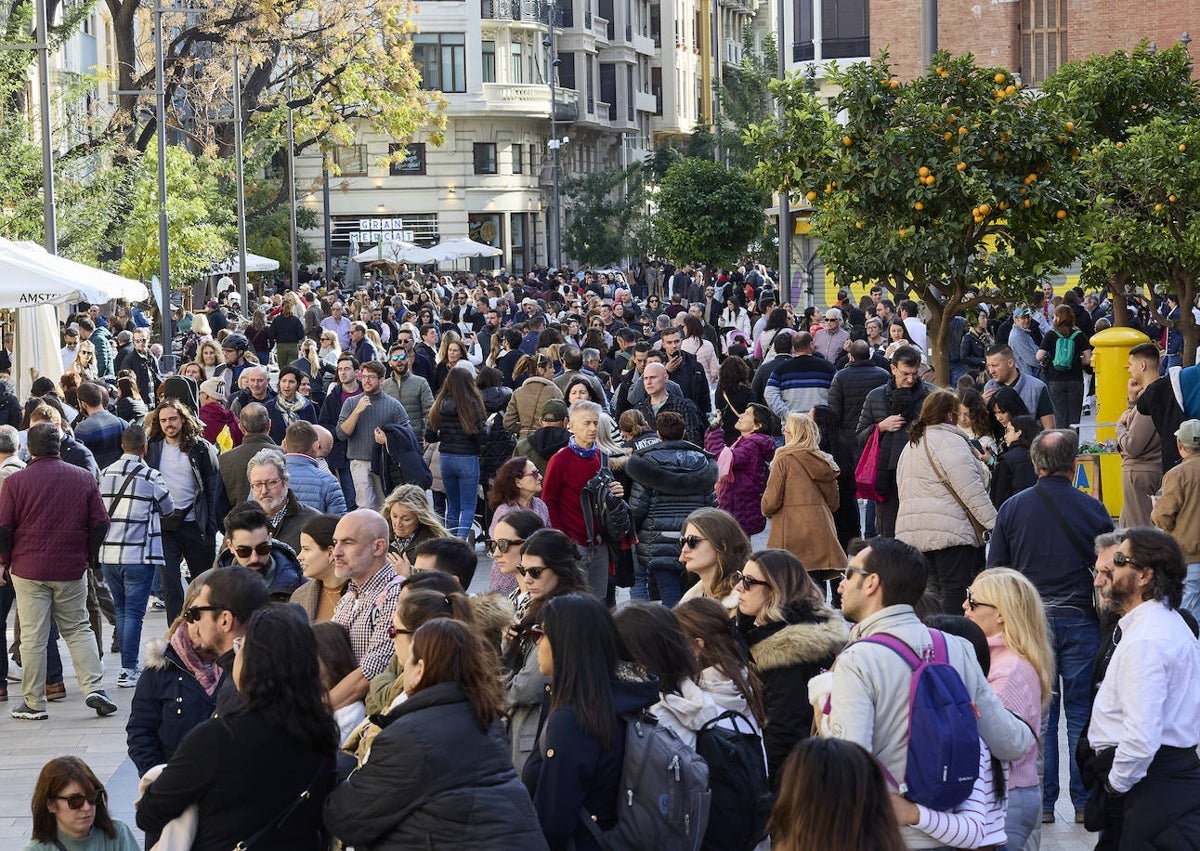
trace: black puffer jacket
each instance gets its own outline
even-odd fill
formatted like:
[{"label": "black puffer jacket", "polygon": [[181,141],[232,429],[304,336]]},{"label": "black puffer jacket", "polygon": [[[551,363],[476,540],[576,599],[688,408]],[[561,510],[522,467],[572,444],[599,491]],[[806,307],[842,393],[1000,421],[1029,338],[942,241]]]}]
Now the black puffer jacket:
[{"label": "black puffer jacket", "polygon": [[385,849],[492,849],[496,851],[542,851],[547,848],[529,795],[515,773],[499,717],[485,733],[458,683],[444,682],[419,691],[381,720],[382,730],[373,741],[369,760],[331,793],[325,804],[324,817],[327,828],[336,836],[361,851],[381,851]]},{"label": "black puffer jacket", "polygon": [[869,393],[876,388],[888,383],[890,379],[888,371],[875,366],[870,360],[850,362],[846,367],[838,371],[831,384],[828,395],[828,405],[836,416],[839,429],[856,464],[862,450],[862,445],[857,439],[856,434],[860,416]]},{"label": "black puffer jacket", "polygon": [[152,767],[169,761],[181,741],[194,727],[211,717],[215,706],[215,695],[209,695],[181,660],[177,652],[165,640],[156,638],[145,643],[145,665],[132,700],[129,719],[126,726],[128,751],[140,777]]},{"label": "black puffer jacket", "polygon": [[697,508],[716,506],[715,485],[719,473],[713,456],[688,441],[663,441],[635,451],[626,463],[624,473],[633,481],[629,502],[638,534],[637,555],[640,562],[650,571],[682,571],[679,561],[679,538],[688,515]]},{"label": "black puffer jacket", "polygon": [[463,430],[458,414],[457,403],[447,395],[440,403],[440,421],[438,430],[433,430],[431,424],[427,427],[425,438],[427,443],[440,442],[440,454],[476,456],[480,454],[481,444],[480,440],[484,429],[485,412],[481,409],[476,412],[476,434],[466,434]]}]

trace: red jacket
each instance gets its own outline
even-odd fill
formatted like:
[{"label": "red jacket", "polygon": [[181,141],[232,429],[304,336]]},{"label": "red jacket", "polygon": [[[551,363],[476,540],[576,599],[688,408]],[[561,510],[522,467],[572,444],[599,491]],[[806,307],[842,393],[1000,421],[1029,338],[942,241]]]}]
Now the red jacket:
[{"label": "red jacket", "polygon": [[199,417],[204,427],[203,435],[206,440],[215,445],[219,434],[224,426],[229,426],[233,447],[240,446],[244,436],[240,426],[239,417],[218,402],[211,402],[202,406],[199,412]]},{"label": "red jacket", "polygon": [[99,546],[109,525],[109,519],[95,479],[87,471],[63,461],[55,455],[31,460],[26,468],[9,475],[0,491],[0,562],[9,565],[13,574],[19,578],[36,581],[75,581],[81,578],[88,567],[91,553]]}]

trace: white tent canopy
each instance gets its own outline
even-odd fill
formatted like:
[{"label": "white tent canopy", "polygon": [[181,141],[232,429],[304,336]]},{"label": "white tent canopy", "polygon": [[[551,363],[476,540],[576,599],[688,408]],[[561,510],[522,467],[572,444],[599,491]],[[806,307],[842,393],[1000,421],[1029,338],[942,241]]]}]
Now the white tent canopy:
[{"label": "white tent canopy", "polygon": [[[246,265],[250,273],[256,273],[274,271],[280,268],[279,261],[251,253],[246,254]],[[240,257],[235,253],[230,259],[223,263],[210,269],[209,275],[214,276],[237,273],[241,271]]]},{"label": "white tent canopy", "polygon": [[436,258],[431,251],[410,242],[399,240],[384,240],[373,247],[360,252],[352,258],[356,263],[365,264],[375,262],[380,262],[392,264],[426,265],[436,262]]},{"label": "white tent canopy", "polygon": [[478,242],[465,237],[447,239],[435,245],[429,249],[437,262],[445,262],[468,258],[481,257],[495,257],[503,254],[502,249]]},{"label": "white tent canopy", "polygon": [[25,242],[19,243],[0,238],[0,308],[21,308],[44,304],[67,304],[82,301],[101,304],[115,298],[137,301],[148,299],[148,290],[142,283],[49,253],[36,244]]}]

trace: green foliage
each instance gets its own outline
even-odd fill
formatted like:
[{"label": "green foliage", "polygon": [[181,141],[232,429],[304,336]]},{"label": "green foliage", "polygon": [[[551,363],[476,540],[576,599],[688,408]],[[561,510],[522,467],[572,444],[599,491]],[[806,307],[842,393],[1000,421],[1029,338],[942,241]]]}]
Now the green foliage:
[{"label": "green foliage", "polygon": [[644,173],[638,164],[627,169],[574,176],[563,181],[564,206],[571,212],[571,223],[564,228],[564,247],[567,255],[587,265],[608,265],[628,257],[643,256],[638,236],[644,232],[646,190]]},{"label": "green foliage", "polygon": [[[1192,61],[1183,44],[1152,53],[1144,43],[1130,54],[1121,51],[1064,66],[1045,86],[1046,95],[1085,118],[1079,136],[1088,142],[1081,160],[1086,180],[1082,254],[1089,280],[1112,287],[1118,314],[1123,313],[1125,289],[1173,291],[1183,304],[1192,304],[1200,271],[1200,107],[1200,90],[1192,79]],[[1190,311],[1184,310],[1178,323],[1164,320],[1164,324],[1176,325],[1184,337],[1184,363],[1195,363],[1200,333]]]},{"label": "green foliage", "polygon": [[725,69],[719,90],[720,110],[720,141],[727,164],[747,171],[754,166],[753,154],[743,143],[742,133],[752,125],[769,117],[772,109],[770,84],[777,74],[778,53],[773,34],[768,33],[763,39],[763,50],[755,50],[753,31],[748,27],[743,35],[742,58],[738,66]]},{"label": "green foliage", "polygon": [[713,266],[731,263],[744,254],[748,245],[762,234],[766,198],[743,173],[727,169],[722,165],[707,160],[683,158],[670,165],[662,181],[657,198],[658,213],[655,222],[655,230],[662,254],[681,263],[696,261]]},{"label": "green foliage", "polygon": [[[231,182],[230,163],[206,156],[194,156],[181,147],[169,146],[166,160],[168,232],[172,285],[183,285],[195,281],[217,260],[227,255],[236,237],[234,231],[235,213],[221,193],[221,184]],[[146,281],[159,270],[157,151],[152,147],[138,162],[132,185],[132,207],[124,237],[124,253],[120,265],[121,274]]]},{"label": "green foliage", "polygon": [[[784,113],[752,126],[744,136],[759,160],[754,175],[762,189],[786,191],[808,202],[814,211],[811,221],[825,265],[845,284],[883,282],[895,291],[914,290],[932,313],[934,361],[940,380],[948,380],[949,318],[984,300],[1026,298],[1038,282],[1076,257],[1075,225],[1082,185],[1073,125],[1055,100],[1025,96],[1004,69],[978,67],[970,55],[955,57],[939,51],[924,75],[904,84],[893,77],[885,53],[875,61],[828,72],[829,81],[841,90],[828,110],[808,89],[807,81],[797,75],[771,85]],[[834,122],[833,115],[845,116],[845,125]]]}]

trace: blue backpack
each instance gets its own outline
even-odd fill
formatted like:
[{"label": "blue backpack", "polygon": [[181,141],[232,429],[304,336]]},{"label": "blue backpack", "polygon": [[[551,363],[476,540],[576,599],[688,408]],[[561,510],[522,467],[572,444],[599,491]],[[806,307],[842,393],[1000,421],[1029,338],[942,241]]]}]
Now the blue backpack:
[{"label": "blue backpack", "polygon": [[905,643],[891,635],[875,635],[861,640],[890,648],[904,659],[913,671],[910,687],[908,741],[904,783],[899,783],[889,775],[891,781],[906,799],[936,811],[948,811],[968,798],[978,776],[980,748],[976,709],[959,673],[949,662],[946,639],[940,631],[930,629],[932,648],[929,658],[921,658]]}]

